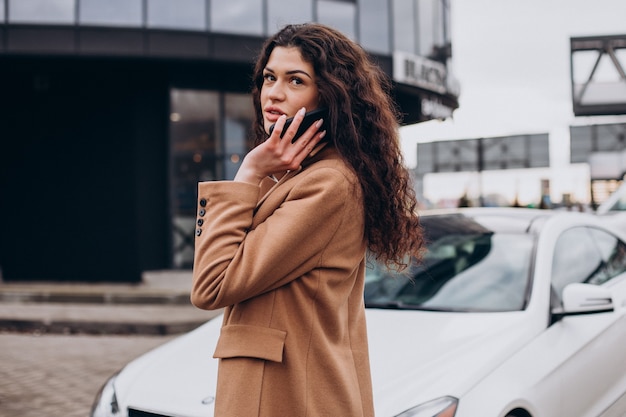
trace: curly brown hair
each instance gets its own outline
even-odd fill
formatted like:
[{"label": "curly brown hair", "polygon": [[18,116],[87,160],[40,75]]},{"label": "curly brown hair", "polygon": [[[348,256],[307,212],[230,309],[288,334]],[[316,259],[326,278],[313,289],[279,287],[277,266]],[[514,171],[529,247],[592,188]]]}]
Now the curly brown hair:
[{"label": "curly brown hair", "polygon": [[252,93],[256,115],[254,127],[255,143],[260,144],[268,138],[263,126],[263,115],[261,110],[260,95],[263,82],[263,71],[275,47],[293,47],[298,48],[304,60],[312,64],[315,72],[321,103],[329,109],[326,125],[327,135],[344,159],[356,172],[363,191],[365,210],[365,230],[369,249],[376,259],[395,269],[402,270],[407,266],[407,255],[419,258],[424,244],[422,231],[416,210],[417,202],[410,175],[404,164],[399,142],[399,113],[389,93],[391,86],[389,79],[378,66],[374,65],[361,47],[336,30],[318,23],[308,23],[286,26],[265,42],[254,68]]}]

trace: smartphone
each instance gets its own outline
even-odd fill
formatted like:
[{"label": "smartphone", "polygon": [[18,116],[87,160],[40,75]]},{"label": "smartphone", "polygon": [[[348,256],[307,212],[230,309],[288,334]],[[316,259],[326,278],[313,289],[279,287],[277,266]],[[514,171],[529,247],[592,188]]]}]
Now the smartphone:
[{"label": "smartphone", "polygon": [[[324,123],[328,115],[328,108],[319,108],[306,113],[293,139],[292,138],[292,143],[296,141],[309,127],[320,119],[324,119]],[[287,119],[284,126],[280,136],[282,138],[286,131],[293,121],[293,117]],[[270,126],[269,131],[270,135],[272,134],[275,125],[274,124]],[[324,124],[318,130],[323,130]]]}]

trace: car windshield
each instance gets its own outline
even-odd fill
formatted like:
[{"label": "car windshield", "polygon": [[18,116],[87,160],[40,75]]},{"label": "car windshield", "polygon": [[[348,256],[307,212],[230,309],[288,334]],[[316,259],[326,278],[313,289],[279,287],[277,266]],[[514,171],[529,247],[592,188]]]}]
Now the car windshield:
[{"label": "car windshield", "polygon": [[427,250],[420,264],[413,262],[404,273],[393,272],[370,259],[366,275],[365,296],[366,308],[418,309],[441,311],[459,311],[486,312],[523,310],[526,303],[534,241],[530,235],[507,228],[498,227],[503,232],[496,232],[485,225],[490,222],[477,221],[461,215],[436,215],[422,217],[421,221],[427,241]]}]

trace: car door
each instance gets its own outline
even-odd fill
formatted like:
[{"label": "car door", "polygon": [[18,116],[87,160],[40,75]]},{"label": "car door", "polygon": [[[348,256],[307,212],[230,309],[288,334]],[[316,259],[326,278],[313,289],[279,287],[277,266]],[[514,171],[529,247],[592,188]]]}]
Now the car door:
[{"label": "car door", "polygon": [[552,271],[552,284],[557,298],[560,298],[563,288],[568,284],[576,282],[605,286],[613,291],[616,307],[614,312],[567,316],[556,322],[551,330],[559,332],[558,343],[552,348],[560,350],[561,363],[556,370],[561,388],[561,415],[574,416],[598,416],[621,396],[625,389],[626,361],[624,351],[626,344],[626,320],[625,309],[623,305],[626,282],[626,244],[606,231],[588,227],[576,227],[566,230],[558,239],[555,248]]}]

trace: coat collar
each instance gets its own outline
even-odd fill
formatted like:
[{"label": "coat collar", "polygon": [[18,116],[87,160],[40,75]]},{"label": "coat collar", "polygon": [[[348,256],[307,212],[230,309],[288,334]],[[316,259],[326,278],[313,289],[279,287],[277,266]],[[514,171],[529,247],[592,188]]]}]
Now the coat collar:
[{"label": "coat collar", "polygon": [[315,162],[324,159],[332,159],[340,157],[337,151],[332,145],[329,145],[327,141],[318,144],[305,159],[299,168],[293,171],[289,171],[277,181],[270,177],[264,178],[260,184],[262,197],[258,202],[256,206],[258,208],[276,188]]}]

